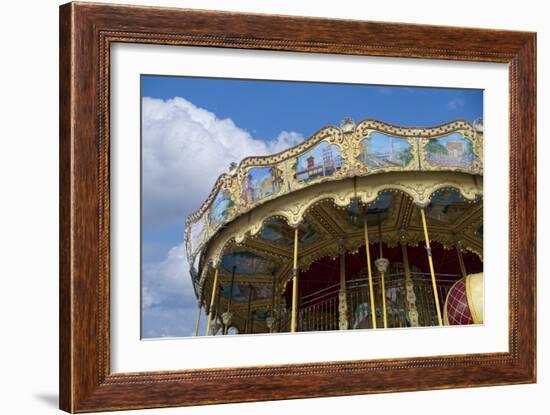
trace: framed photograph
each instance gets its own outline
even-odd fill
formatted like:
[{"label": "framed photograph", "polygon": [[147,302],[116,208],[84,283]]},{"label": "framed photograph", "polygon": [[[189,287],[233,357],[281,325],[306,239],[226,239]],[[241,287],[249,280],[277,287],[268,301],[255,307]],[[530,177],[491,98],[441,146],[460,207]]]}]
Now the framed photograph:
[{"label": "framed photograph", "polygon": [[97,4],[68,3],[60,9],[60,407],[68,413],[527,383],[536,382],[536,160],[536,34],[524,32]]}]

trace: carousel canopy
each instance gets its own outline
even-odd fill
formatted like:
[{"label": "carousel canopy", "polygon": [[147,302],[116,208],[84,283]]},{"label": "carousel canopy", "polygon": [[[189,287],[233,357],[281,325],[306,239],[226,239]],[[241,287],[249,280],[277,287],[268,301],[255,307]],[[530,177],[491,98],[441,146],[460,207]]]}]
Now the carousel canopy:
[{"label": "carousel canopy", "polygon": [[[357,251],[363,244],[363,217],[373,229],[372,242],[382,242],[390,248],[405,239],[411,247],[423,240],[422,225],[418,206],[424,207],[430,224],[430,238],[444,248],[459,244],[478,257],[482,258],[482,181],[483,139],[482,122],[456,121],[430,128],[400,127],[373,120],[365,120],[356,124],[345,119],[339,127],[333,126],[323,128],[301,144],[277,154],[246,158],[218,178],[209,196],[199,209],[187,218],[185,241],[191,276],[199,299],[205,280],[215,267],[219,269],[224,297],[230,296],[236,304],[245,303],[250,296],[248,291],[254,286],[254,300],[257,307],[271,300],[275,280],[281,293],[292,272],[294,229],[298,228],[300,249],[299,268],[305,271],[319,259]],[[225,293],[231,276],[234,280],[233,293]]]}]

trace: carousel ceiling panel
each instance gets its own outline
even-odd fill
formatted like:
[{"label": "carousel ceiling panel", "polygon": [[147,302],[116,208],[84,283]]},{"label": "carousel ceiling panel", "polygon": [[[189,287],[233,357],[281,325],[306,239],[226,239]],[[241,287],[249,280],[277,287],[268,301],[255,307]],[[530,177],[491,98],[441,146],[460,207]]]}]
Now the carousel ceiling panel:
[{"label": "carousel ceiling panel", "polygon": [[363,230],[363,217],[366,215],[368,226],[395,226],[398,219],[397,215],[400,210],[400,206],[403,201],[404,194],[391,192],[387,191],[379,192],[377,199],[366,206],[355,200],[345,209],[340,209],[332,204],[332,210],[340,225],[344,229],[348,232],[357,232]]},{"label": "carousel ceiling panel", "polygon": [[[273,217],[266,220],[259,234],[259,236],[262,240],[288,247],[292,246],[294,242],[294,228],[290,227],[284,219],[275,217]],[[304,222],[298,225],[299,239],[299,243],[304,246],[313,242],[319,235],[316,229],[307,222]]]},{"label": "carousel ceiling panel", "polygon": [[277,262],[259,255],[253,252],[243,250],[238,252],[234,252],[227,254],[222,257],[221,264],[224,270],[228,273],[232,273],[233,269],[235,269],[235,274],[243,275],[242,274],[248,275],[253,274],[270,275],[277,271]]},{"label": "carousel ceiling panel", "polygon": [[[347,180],[351,177],[362,179],[392,172],[458,172],[474,175],[482,175],[482,149],[483,132],[481,123],[473,125],[465,121],[457,121],[431,128],[400,127],[373,120],[364,120],[357,124],[347,122],[344,129],[332,126],[322,129],[301,144],[276,154],[260,157],[249,157],[218,179],[207,199],[198,210],[187,218],[185,239],[188,262],[193,265],[196,258],[211,239],[232,222],[252,213],[263,205],[312,188],[322,183]],[[429,198],[419,189],[415,201],[422,202]],[[292,226],[302,220],[302,213],[297,212],[298,219],[290,221]],[[377,195],[365,194],[363,198],[366,202]],[[337,204],[346,205],[347,200],[341,200]],[[407,191],[402,186],[397,189]]]},{"label": "carousel ceiling panel", "polygon": [[226,301],[232,296],[232,301],[238,303],[248,303],[250,297],[251,301],[256,301],[268,299],[272,297],[272,290],[271,286],[254,285],[254,286],[247,284],[234,284],[232,291],[230,284],[223,286],[222,296]]},{"label": "carousel ceiling panel", "polygon": [[[443,189],[433,195],[431,201],[426,208],[426,215],[427,219],[432,226],[445,227],[453,226],[454,227],[463,226],[465,222],[470,222],[482,217],[482,206],[479,200],[467,200],[457,191],[453,189]],[[419,211],[415,211],[411,219],[410,224],[421,228],[422,224]]]}]

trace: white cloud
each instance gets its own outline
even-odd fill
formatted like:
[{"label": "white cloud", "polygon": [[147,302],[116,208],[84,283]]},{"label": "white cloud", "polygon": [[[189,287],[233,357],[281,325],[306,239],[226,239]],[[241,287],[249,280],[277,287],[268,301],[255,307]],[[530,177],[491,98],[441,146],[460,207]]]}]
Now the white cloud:
[{"label": "white cloud", "polygon": [[188,270],[188,266],[183,242],[169,250],[165,259],[155,263],[144,264],[142,271],[142,327],[144,337],[155,337],[188,335],[194,328],[194,320],[197,308],[195,300],[194,292]]},{"label": "white cloud", "polygon": [[[142,190],[143,226],[151,227],[162,226],[181,228],[181,243],[169,249],[161,262],[144,262],[142,272],[142,333],[144,337],[183,336],[193,335],[197,306],[183,244],[183,225],[188,214],[199,208],[208,195],[218,176],[228,169],[230,162],[238,162],[246,156],[271,154],[295,145],[304,140],[301,133],[282,131],[276,139],[268,141],[256,140],[250,133],[240,128],[230,119],[220,119],[213,113],[201,108],[182,98],[176,98],[166,101],[143,97],[142,106]],[[162,245],[148,239],[145,244],[146,251],[156,252]],[[201,334],[204,329],[204,317],[201,326]]]},{"label": "white cloud", "polygon": [[464,107],[465,105],[466,104],[464,99],[460,98],[454,98],[447,102],[447,107],[452,110],[455,110]]},{"label": "white cloud", "polygon": [[176,223],[183,224],[187,215],[199,207],[202,202],[208,195],[217,177],[227,170],[231,162],[238,162],[245,157],[275,153],[303,141],[303,137],[300,133],[283,131],[275,140],[265,141],[256,139],[248,132],[239,127],[230,119],[220,119],[213,113],[198,107],[183,98],[176,98],[164,101],[145,97],[142,102],[142,127],[143,138],[142,147],[143,215],[144,225],[166,225]]}]

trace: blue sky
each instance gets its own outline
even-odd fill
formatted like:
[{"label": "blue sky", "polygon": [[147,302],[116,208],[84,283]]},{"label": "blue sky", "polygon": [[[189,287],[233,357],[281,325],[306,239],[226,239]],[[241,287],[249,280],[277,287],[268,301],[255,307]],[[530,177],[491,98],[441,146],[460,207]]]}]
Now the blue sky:
[{"label": "blue sky", "polygon": [[465,119],[471,121],[482,116],[482,90],[378,86],[366,85],[246,80],[235,80],[207,78],[144,76],[142,80],[142,95],[166,100],[177,96],[185,98],[197,106],[207,109],[221,118],[230,118],[240,127],[250,131],[257,139],[274,139],[282,130],[299,131],[305,136],[311,135],[323,126],[336,125],[346,116],[358,121],[365,118],[375,118],[391,123],[410,126],[430,126],[444,123],[452,119]]},{"label": "blue sky", "polygon": [[179,77],[143,75],[141,79],[142,95],[142,337],[186,336],[191,334],[196,319],[196,303],[189,282],[188,270],[182,244],[186,217],[199,207],[208,194],[218,175],[227,170],[230,162],[239,162],[244,156],[269,154],[299,143],[324,126],[338,125],[343,118],[350,117],[356,121],[372,118],[399,125],[416,126],[432,126],[458,119],[474,120],[483,115],[483,94],[481,90],[382,86]]}]

